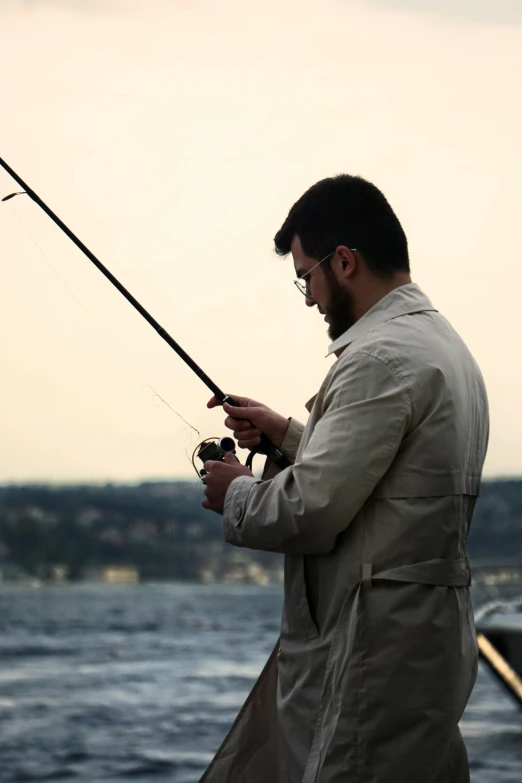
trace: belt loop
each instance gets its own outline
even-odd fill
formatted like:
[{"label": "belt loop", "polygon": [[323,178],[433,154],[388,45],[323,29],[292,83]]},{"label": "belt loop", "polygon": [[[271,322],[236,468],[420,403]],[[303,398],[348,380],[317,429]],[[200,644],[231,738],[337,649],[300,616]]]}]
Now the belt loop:
[{"label": "belt loop", "polygon": [[362,569],[362,584],[363,590],[371,589],[372,585],[372,577],[373,563],[364,563]]}]

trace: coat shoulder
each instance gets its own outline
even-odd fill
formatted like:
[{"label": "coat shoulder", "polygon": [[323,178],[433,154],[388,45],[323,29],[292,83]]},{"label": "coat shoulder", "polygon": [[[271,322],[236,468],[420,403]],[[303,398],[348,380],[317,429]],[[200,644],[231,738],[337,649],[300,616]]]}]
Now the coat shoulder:
[{"label": "coat shoulder", "polygon": [[436,311],[424,311],[396,317],[379,324],[350,344],[339,358],[340,365],[350,361],[354,354],[366,354],[383,362],[406,383],[412,395],[425,394],[428,388],[441,388],[473,380],[475,385],[481,388],[485,397],[485,387],[480,368],[464,341],[445,317]]}]

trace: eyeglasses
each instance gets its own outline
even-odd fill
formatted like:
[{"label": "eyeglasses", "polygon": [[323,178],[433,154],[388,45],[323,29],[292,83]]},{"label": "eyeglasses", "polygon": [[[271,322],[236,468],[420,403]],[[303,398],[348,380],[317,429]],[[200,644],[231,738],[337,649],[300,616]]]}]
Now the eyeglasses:
[{"label": "eyeglasses", "polygon": [[[299,278],[293,281],[299,291],[307,298],[311,298],[311,291],[309,287],[309,280],[305,280],[310,276],[311,272],[319,266],[325,261],[335,254],[336,249],[322,259],[315,265],[306,273]],[[357,248],[348,248],[353,252],[357,252]]]}]

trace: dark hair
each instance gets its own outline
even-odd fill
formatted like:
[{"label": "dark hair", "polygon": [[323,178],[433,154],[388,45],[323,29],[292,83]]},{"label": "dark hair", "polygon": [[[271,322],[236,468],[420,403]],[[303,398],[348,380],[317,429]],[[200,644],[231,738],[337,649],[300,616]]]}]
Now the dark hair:
[{"label": "dark hair", "polygon": [[318,260],[342,245],[359,249],[370,271],[381,277],[388,277],[398,270],[410,272],[407,239],[399,221],[385,197],[377,187],[360,177],[342,174],[318,181],[293,205],[283,225],[274,238],[276,252],[283,256],[290,252],[292,241],[297,234],[305,254]]}]

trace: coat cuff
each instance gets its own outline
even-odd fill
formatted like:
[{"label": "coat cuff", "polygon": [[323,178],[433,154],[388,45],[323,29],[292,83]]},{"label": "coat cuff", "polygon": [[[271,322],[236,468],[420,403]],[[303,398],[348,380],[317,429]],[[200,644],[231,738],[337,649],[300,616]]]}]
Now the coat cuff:
[{"label": "coat cuff", "polygon": [[295,419],[290,417],[289,426],[282,444],[281,447],[281,451],[289,458],[291,462],[294,462],[305,427],[305,426]]},{"label": "coat cuff", "polygon": [[[280,449],[291,462],[294,463],[299,446],[305,427],[300,422],[293,418],[289,418],[289,426]],[[268,480],[275,477],[282,469],[276,466],[271,460],[267,458],[264,467],[262,475],[263,480]]]},{"label": "coat cuff", "polygon": [[256,478],[248,476],[237,476],[231,483],[227,491],[225,499],[223,515],[223,528],[225,540],[229,543],[234,544],[238,546],[242,545],[240,526],[245,514],[248,496],[253,486],[261,482]]}]

